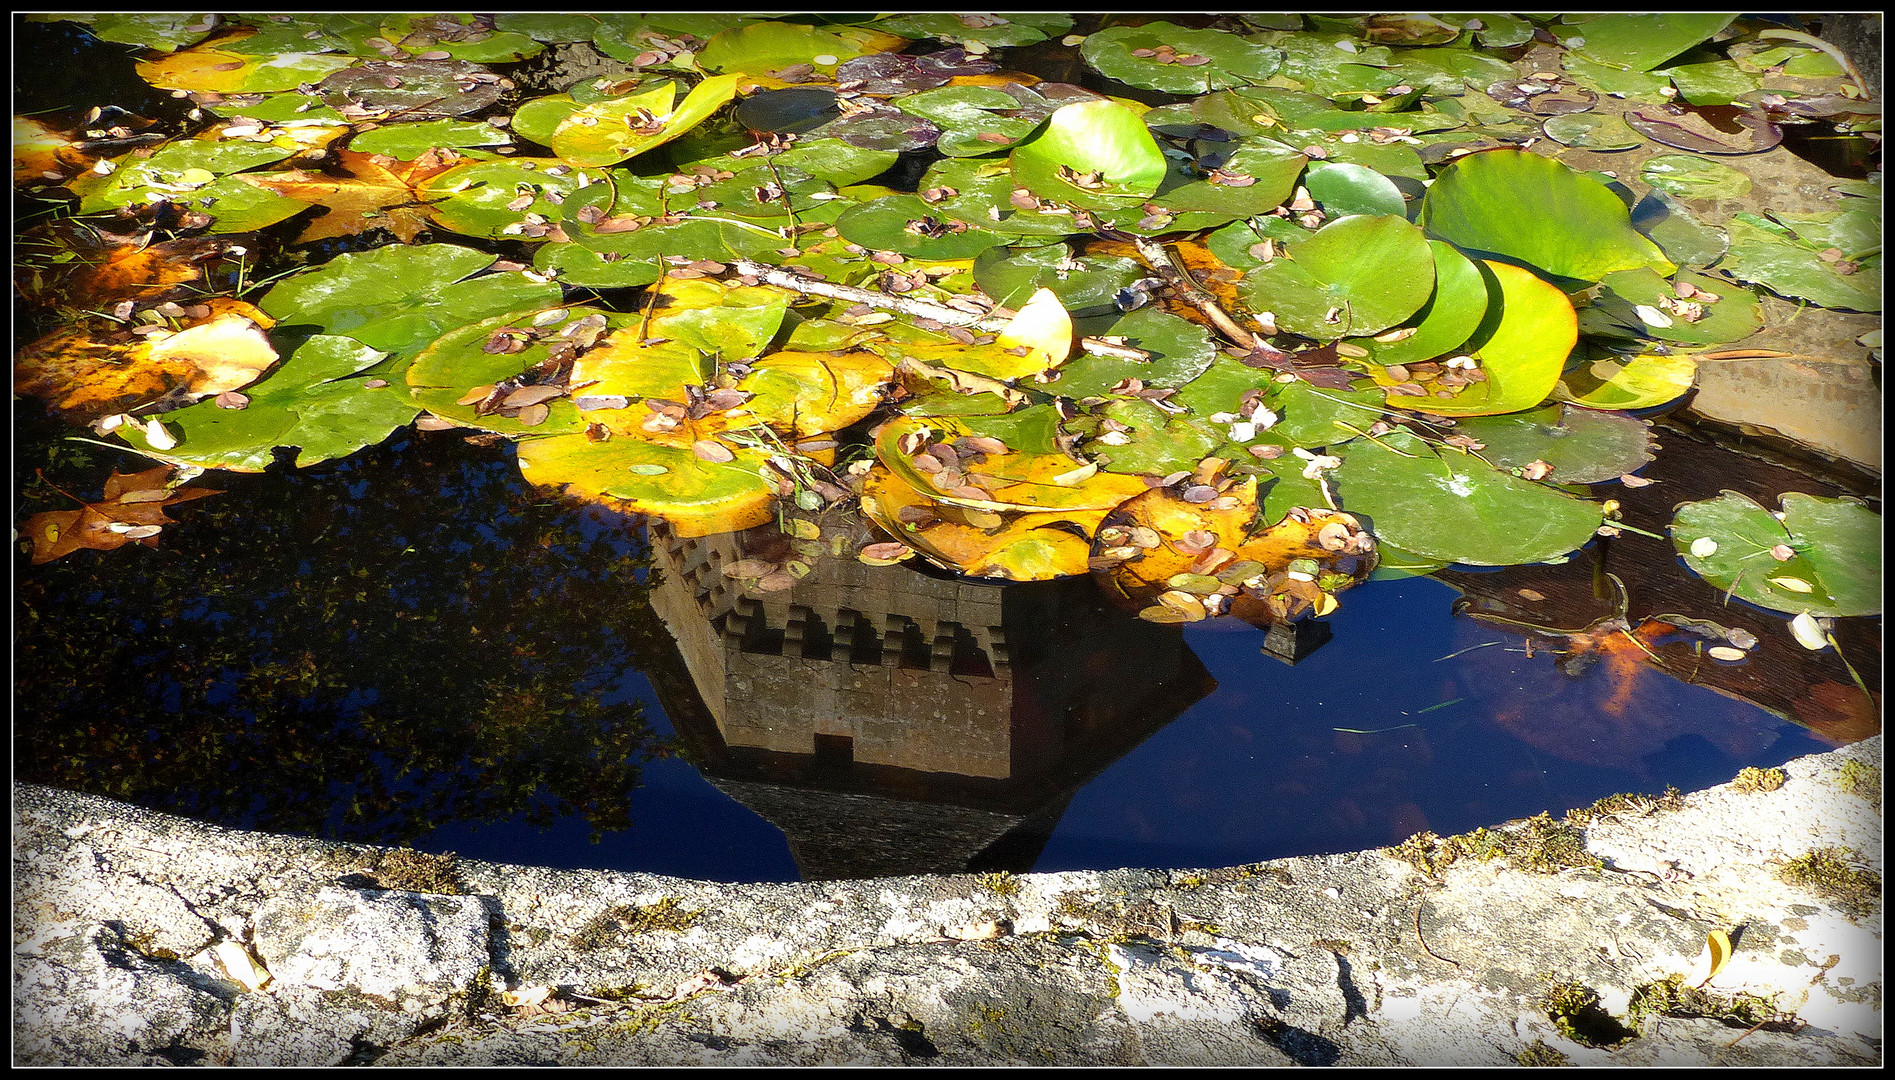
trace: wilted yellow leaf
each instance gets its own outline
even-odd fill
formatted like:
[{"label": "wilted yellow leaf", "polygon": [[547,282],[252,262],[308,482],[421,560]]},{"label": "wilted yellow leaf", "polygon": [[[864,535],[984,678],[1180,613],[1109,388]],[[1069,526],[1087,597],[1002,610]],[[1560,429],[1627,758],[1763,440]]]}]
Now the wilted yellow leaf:
[{"label": "wilted yellow leaf", "polygon": [[1070,354],[1074,333],[1071,317],[1051,289],[1039,288],[995,340],[994,345],[1003,350],[1025,348],[1029,350],[1027,355],[1038,363],[1041,370],[1049,369],[1065,361]]},{"label": "wilted yellow leaf", "polygon": [[1721,929],[1713,929],[1707,936],[1705,947],[1686,981],[1697,988],[1707,984],[1726,964],[1733,952],[1733,944],[1727,932]]}]

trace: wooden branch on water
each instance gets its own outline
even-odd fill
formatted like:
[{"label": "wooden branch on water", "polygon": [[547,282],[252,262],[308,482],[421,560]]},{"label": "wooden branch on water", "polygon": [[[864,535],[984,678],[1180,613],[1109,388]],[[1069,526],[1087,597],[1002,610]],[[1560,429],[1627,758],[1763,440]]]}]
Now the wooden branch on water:
[{"label": "wooden branch on water", "polygon": [[[947,325],[986,331],[1003,331],[1011,321],[1009,317],[969,312],[935,302],[807,278],[777,267],[739,258],[726,263],[735,272],[770,285],[802,294],[861,304]],[[1120,359],[1148,361],[1151,353],[1087,336],[1079,341],[1081,348],[1088,353]]]},{"label": "wooden branch on water", "polygon": [[1175,265],[1167,249],[1161,244],[1149,238],[1130,236],[1129,240],[1154,272],[1165,281],[1181,299],[1203,313],[1221,333],[1245,350],[1255,350],[1260,340],[1256,335],[1239,324],[1228,312],[1224,311],[1213,296],[1190,278],[1188,274]]}]

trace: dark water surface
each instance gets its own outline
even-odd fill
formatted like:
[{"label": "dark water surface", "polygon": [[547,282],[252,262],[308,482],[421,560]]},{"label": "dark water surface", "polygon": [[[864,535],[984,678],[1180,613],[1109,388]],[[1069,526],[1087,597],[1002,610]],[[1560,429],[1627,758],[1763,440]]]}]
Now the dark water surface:
[{"label": "dark water surface", "polygon": [[[1159,627],[1108,606],[1087,579],[996,588],[830,559],[789,593],[748,598],[716,570],[763,534],[688,541],[641,531],[608,513],[557,506],[521,480],[508,447],[477,447],[446,433],[404,436],[343,462],[266,476],[209,475],[196,483],[228,492],[178,509],[158,548],[78,553],[41,567],[16,566],[16,775],[232,825],[414,846],[500,861],[642,870],[735,881],[959,869],[1215,865],[1392,843],[1422,828],[1444,833],[1589,803],[1607,794],[1719,783],[1745,764],[1771,765],[1851,737],[1850,729],[1816,730],[1604,651],[1602,663],[1557,665],[1547,637],[1529,658],[1525,632],[1452,613],[1456,590],[1427,577],[1367,583],[1300,643],[1242,624]],[[141,467],[134,456],[72,442],[25,414],[19,455],[28,512],[58,505],[32,471],[71,491]],[[1548,625],[1583,626],[1589,618],[1544,581]],[[1541,567],[1463,576],[1474,593],[1513,574],[1578,569]]]},{"label": "dark water surface", "polygon": [[[745,597],[720,569],[771,544],[767,535],[680,540],[599,511],[563,507],[522,481],[510,449],[409,432],[342,462],[257,476],[210,474],[195,483],[227,493],[177,509],[158,547],[78,552],[39,568],[15,553],[15,776],[234,826],[416,847],[499,861],[755,881],[929,871],[1208,866],[1393,843],[1423,828],[1445,833],[1588,804],[1613,792],[1688,789],[1874,733],[1880,720],[1830,653],[1808,655],[1789,642],[1782,616],[1730,604],[1681,570],[1667,543],[1628,536],[1561,565],[1372,582],[1349,592],[1321,626],[1270,633],[1244,625],[1153,626],[1107,604],[1087,579],[1000,588],[829,559],[789,593]],[[43,79],[15,66],[21,111],[112,101],[158,119],[174,106],[131,77],[122,49],[103,50],[74,25],[16,25],[18,58],[80,56]],[[1612,488],[1634,525],[1660,533],[1674,504],[1735,486],[1771,504],[1781,490],[1834,491],[1670,432],[1643,494]],[[16,519],[96,497],[108,471],[146,468],[137,456],[71,441],[30,402],[16,404]],[[1458,597],[1474,612],[1574,630],[1613,614],[1605,569],[1627,581],[1631,623],[1667,611],[1749,628],[1765,642],[1745,665],[1718,666],[1686,639],[1649,641],[1671,673],[1653,669],[1622,635],[1543,635],[1454,613]],[[1880,683],[1880,620],[1845,620],[1837,635],[1871,686]]]}]

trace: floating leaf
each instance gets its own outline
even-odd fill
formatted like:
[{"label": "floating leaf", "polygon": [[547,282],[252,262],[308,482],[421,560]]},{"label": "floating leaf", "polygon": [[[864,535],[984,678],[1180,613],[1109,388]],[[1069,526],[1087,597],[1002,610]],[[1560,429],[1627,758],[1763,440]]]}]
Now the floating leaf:
[{"label": "floating leaf", "polygon": [[[557,322],[536,328],[545,335],[526,343],[524,328],[533,327],[537,311],[521,311],[464,325],[445,334],[423,349],[408,367],[405,376],[414,402],[434,415],[473,427],[509,434],[549,434],[581,431],[584,425],[570,399],[550,401],[550,418],[535,426],[495,413],[483,414],[476,408],[480,399],[465,401],[470,387],[491,386],[511,378],[549,359],[549,343],[562,340],[558,333],[562,326],[591,315],[586,309],[572,308]],[[518,332],[525,347],[517,351],[488,351],[490,344],[508,329]],[[610,327],[638,322],[639,315],[602,314]]]},{"label": "floating leaf", "polygon": [[738,449],[729,463],[717,463],[704,460],[689,449],[624,438],[594,443],[580,433],[523,441],[517,451],[522,474],[535,485],[564,490],[570,495],[613,503],[633,511],[661,517],[682,537],[700,537],[763,525],[772,519],[776,483],[764,475],[765,454]]},{"label": "floating leaf", "polygon": [[79,196],[80,213],[171,203],[213,216],[212,232],[239,232],[260,228],[286,219],[309,207],[310,203],[260,190],[231,175],[288,157],[294,150],[273,145],[230,141],[190,140],[172,142],[143,159],[134,154],[119,158],[110,174],[87,172],[68,185]]},{"label": "floating leaf", "polygon": [[1076,319],[1075,328],[1080,335],[1124,338],[1127,345],[1149,353],[1151,358],[1142,361],[1083,353],[1070,358],[1057,372],[1049,388],[1068,398],[1077,399],[1104,394],[1124,380],[1135,378],[1152,387],[1179,387],[1200,375],[1210,366],[1217,353],[1205,328],[1151,306],[1124,314]]},{"label": "floating leaf", "polygon": [[1728,249],[1728,235],[1723,229],[1701,222],[1687,209],[1663,190],[1655,188],[1635,204],[1631,213],[1634,227],[1657,243],[1668,259],[1682,267],[1704,267],[1716,262]]},{"label": "floating leaf", "polygon": [[1370,517],[1376,537],[1423,558],[1474,565],[1511,565],[1552,560],[1586,544],[1604,519],[1599,505],[1573,498],[1547,486],[1501,473],[1473,456],[1454,453],[1439,456],[1421,440],[1399,430],[1375,441],[1357,440],[1348,447],[1335,477],[1345,510]]},{"label": "floating leaf", "polygon": [[1060,365],[1070,354],[1074,335],[1072,320],[1052,289],[1040,288],[1034,294],[996,338],[995,346],[1004,350],[1027,349],[1026,356],[1043,370]]},{"label": "floating leaf", "polygon": [[1565,406],[1553,406],[1529,412],[1463,419],[1453,430],[1485,445],[1478,452],[1491,463],[1507,469],[1523,468],[1536,460],[1552,465],[1551,480],[1557,483],[1595,483],[1635,471],[1653,459],[1649,423],[1620,414]]},{"label": "floating leaf", "polygon": [[1731,14],[1673,12],[1662,14],[1607,14],[1587,21],[1580,27],[1564,29],[1566,46],[1595,61],[1636,71],[1647,71],[1715,36],[1737,17]]},{"label": "floating leaf", "polygon": [[1742,197],[1750,191],[1752,183],[1748,175],[1723,163],[1695,156],[1683,155],[1663,155],[1648,158],[1641,167],[1640,180],[1680,198],[1695,199],[1733,199]]},{"label": "floating leaf", "polygon": [[894,252],[919,259],[943,261],[973,257],[990,248],[1004,245],[1009,241],[1005,236],[956,221],[943,221],[932,207],[914,195],[894,195],[859,204],[843,212],[836,220],[835,228],[846,239],[867,248]]},{"label": "floating leaf", "polygon": [[280,195],[328,208],[328,213],[312,222],[297,239],[298,244],[357,234],[373,228],[386,228],[404,243],[413,243],[430,222],[431,212],[424,199],[417,194],[416,185],[445,170],[446,166],[399,162],[342,149],[336,156],[347,175],[341,178],[297,172],[243,176],[247,182]]},{"label": "floating leaf", "polygon": [[1882,303],[1878,256],[1861,264],[1847,264],[1857,271],[1846,275],[1839,272],[1848,260],[1825,261],[1816,246],[1799,240],[1793,231],[1755,215],[1740,213],[1727,224],[1731,248],[1719,267],[1738,279],[1758,283],[1784,295],[1807,299],[1826,307],[1869,312],[1880,312]]},{"label": "floating leaf", "polygon": [[1014,148],[1011,159],[1015,180],[1038,196],[1061,204],[1104,209],[1153,196],[1168,172],[1165,159],[1148,129],[1134,111],[1113,101],[1100,100],[1079,102],[1061,107],[1047,120],[1044,131]]},{"label": "floating leaf", "polygon": [[277,361],[277,352],[263,332],[273,321],[255,307],[225,298],[215,298],[206,305],[210,314],[174,333],[153,334],[122,341],[103,336],[97,327],[83,324],[49,334],[21,349],[15,359],[14,393],[41,398],[70,422],[83,422],[160,402],[186,403],[248,385]]},{"label": "floating leaf", "polygon": [[962,470],[964,476],[979,478],[981,482],[942,488],[942,474],[925,472],[914,464],[915,453],[902,450],[903,436],[919,433],[930,442],[949,442],[975,432],[967,419],[944,417],[901,417],[884,424],[875,435],[876,457],[900,479],[919,490],[928,491],[934,500],[967,508],[1000,511],[1061,511],[1107,509],[1145,490],[1142,480],[1102,472],[1076,484],[1057,484],[1054,478],[1086,464],[1060,452],[1035,453],[1018,448],[1017,442],[1008,442],[1009,451]]},{"label": "floating leaf", "polygon": [[[863,490],[862,508],[866,516],[884,530],[946,568],[975,577],[1021,581],[1048,580],[1087,572],[1091,532],[1110,510],[1102,509],[994,514],[941,502],[885,469],[872,470]],[[1000,519],[999,524],[975,522],[984,513]]]},{"label": "floating leaf", "polygon": [[399,355],[409,354],[441,337],[447,330],[505,312],[550,307],[561,299],[558,285],[534,281],[517,272],[473,276],[496,262],[494,255],[448,244],[416,246],[389,245],[364,252],[345,252],[321,266],[278,283],[262,298],[261,309],[285,324],[319,326],[324,333],[349,336],[373,348]]},{"label": "floating leaf", "polygon": [[959,15],[944,13],[909,13],[881,19],[875,24],[880,28],[906,38],[936,38],[947,41],[974,42],[993,48],[1034,44],[1065,32],[1073,26],[1072,16],[1058,13],[1015,13],[1004,15]]},{"label": "floating leaf", "polygon": [[1547,137],[1567,146],[1596,151],[1614,151],[1634,148],[1643,144],[1644,138],[1629,127],[1618,114],[1582,112],[1551,116],[1542,124],[1542,130]]},{"label": "floating leaf", "polygon": [[[1637,336],[1692,345],[1707,345],[1741,341],[1763,329],[1764,319],[1755,295],[1731,281],[1682,272],[1669,282],[1647,269],[1610,274],[1601,282],[1606,288],[1581,320],[1590,334],[1616,330],[1620,336]],[[1658,316],[1648,322],[1635,312],[1641,307]]]},{"label": "floating leaf", "polygon": [[[1425,305],[1401,326],[1378,336],[1354,339],[1354,343],[1369,350],[1372,361],[1378,365],[1407,364],[1448,354],[1466,343],[1479,328],[1490,304],[1501,300],[1497,292],[1490,294],[1489,277],[1450,244],[1431,239],[1428,243],[1435,263],[1435,290]],[[1402,335],[1401,329],[1414,332]]]},{"label": "floating leaf", "polygon": [[1565,372],[1554,394],[1554,398],[1591,408],[1615,410],[1637,410],[1654,407],[1674,400],[1690,390],[1695,379],[1696,359],[1688,354],[1675,353],[1670,355],[1644,354],[1625,360],[1614,358],[1600,360]]},{"label": "floating leaf", "polygon": [[486,123],[443,119],[377,128],[357,134],[349,141],[349,148],[359,153],[380,154],[406,161],[416,159],[431,150],[510,145],[512,138],[507,132]]},{"label": "floating leaf", "polygon": [[1790,623],[1791,634],[1801,646],[1810,651],[1820,651],[1829,645],[1829,633],[1820,621],[1807,612],[1795,616]]},{"label": "floating leaf", "polygon": [[637,156],[676,138],[697,126],[734,97],[739,75],[725,75],[706,79],[691,90],[683,101],[672,107],[675,84],[668,83],[642,94],[595,103],[580,108],[558,124],[550,143],[557,157],[578,166],[606,166]]},{"label": "floating leaf", "polygon": [[333,73],[357,63],[356,57],[314,53],[282,53],[266,56],[251,56],[202,45],[138,64],[137,75],[152,85],[164,89],[230,94],[287,91],[306,84],[319,82]]},{"label": "floating leaf", "polygon": [[1305,184],[1310,194],[1332,218],[1355,214],[1406,216],[1406,204],[1401,191],[1392,181],[1374,170],[1353,164],[1321,162],[1311,165],[1306,173]]},{"label": "floating leaf", "polygon": [[974,260],[974,278],[982,291],[1002,306],[1017,308],[1041,288],[1050,289],[1070,312],[1111,306],[1119,291],[1145,275],[1143,266],[1123,256],[1073,256],[1071,248],[1061,242],[1022,250],[992,248]]},{"label": "floating leaf", "polygon": [[715,34],[697,54],[697,63],[709,72],[760,74],[802,64],[831,71],[842,61],[879,49],[862,47],[839,34],[794,23],[767,21],[737,27]]},{"label": "floating leaf", "polygon": [[936,148],[950,156],[974,156],[990,154],[1009,146],[1031,133],[1054,107],[1027,87],[948,86],[894,98],[891,103],[905,112],[925,118],[942,129]]},{"label": "floating leaf", "polygon": [[[1826,617],[1878,614],[1881,610],[1881,525],[1879,515],[1852,501],[1791,493],[1781,496],[1782,521],[1747,497],[1727,490],[1716,498],[1680,505],[1670,526],[1672,540],[1690,568],[1713,586],[1745,600],[1774,610]],[[1794,552],[1790,560],[1778,561],[1771,550],[1784,544]],[[1709,551],[1699,540],[1713,541]],[[1776,583],[1788,579],[1796,585]]]},{"label": "floating leaf", "polygon": [[1467,252],[1502,256],[1556,276],[1593,282],[1613,271],[1647,266],[1667,275],[1675,269],[1656,245],[1633,229],[1626,206],[1607,186],[1554,160],[1524,151],[1504,149],[1466,155],[1442,171],[1424,199],[1419,220],[1430,236],[1445,240]]},{"label": "floating leaf", "polygon": [[33,565],[39,565],[80,549],[113,550],[135,541],[156,548],[162,526],[176,523],[164,513],[165,508],[222,492],[199,488],[171,487],[172,467],[163,465],[135,474],[111,473],[100,499],[77,510],[44,512],[30,516],[21,526],[20,535],[33,541]]},{"label": "floating leaf", "polygon": [[1273,312],[1281,329],[1320,340],[1382,332],[1416,314],[1433,290],[1434,259],[1420,230],[1398,216],[1357,215],[1336,220],[1274,261],[1251,270],[1244,279],[1241,295],[1252,310]]},{"label": "floating leaf", "polygon": [[300,467],[345,456],[380,441],[415,418],[420,410],[401,392],[391,387],[371,388],[353,377],[384,359],[384,354],[346,336],[314,335],[304,342],[278,370],[246,391],[250,403],[242,409],[227,409],[210,400],[165,415],[165,423],[179,433],[174,447],[163,447],[142,431],[128,426],[118,429],[130,443],[166,461],[241,472],[263,472],[275,459],[278,447],[296,448],[295,464]]},{"label": "floating leaf", "polygon": [[1753,108],[1732,118],[1731,124],[1738,129],[1734,132],[1714,124],[1699,113],[1687,111],[1677,106],[1665,105],[1632,110],[1625,114],[1626,123],[1635,130],[1664,145],[1701,153],[1724,154],[1749,154],[1767,150],[1781,143],[1782,134],[1761,108]]},{"label": "floating leaf", "polygon": [[1261,82],[1277,72],[1281,55],[1278,51],[1227,32],[1187,28],[1161,21],[1137,26],[1111,26],[1087,36],[1080,49],[1085,62],[1102,75],[1136,87],[1176,94],[1195,94]]}]

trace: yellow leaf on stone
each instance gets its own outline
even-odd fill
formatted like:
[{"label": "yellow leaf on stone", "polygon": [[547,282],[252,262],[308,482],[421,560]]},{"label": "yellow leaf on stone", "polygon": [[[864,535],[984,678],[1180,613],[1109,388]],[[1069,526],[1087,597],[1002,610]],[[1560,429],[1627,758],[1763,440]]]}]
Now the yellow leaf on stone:
[{"label": "yellow leaf on stone", "polygon": [[994,345],[1003,350],[1027,348],[1029,357],[1038,362],[1039,370],[1047,370],[1064,362],[1070,354],[1074,333],[1071,317],[1051,289],[1039,288],[995,340]]},{"label": "yellow leaf on stone", "polygon": [[1695,987],[1702,987],[1718,974],[1733,953],[1733,944],[1728,934],[1723,929],[1713,929],[1707,936],[1705,947],[1686,981]]},{"label": "yellow leaf on stone", "polygon": [[230,978],[253,992],[262,990],[273,979],[270,974],[251,954],[242,944],[228,939],[215,944],[211,951]]}]

